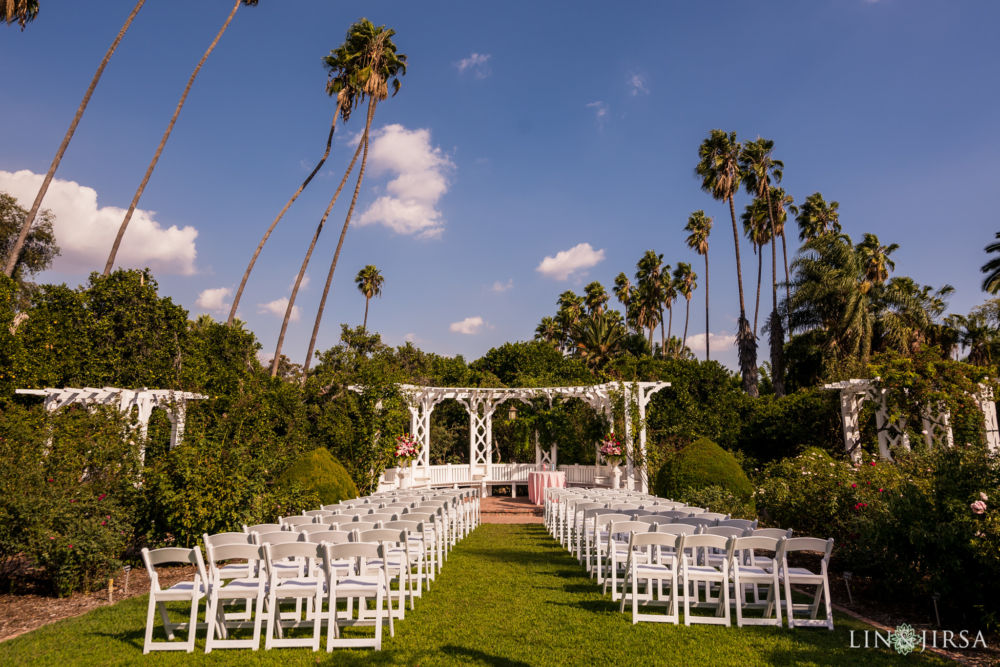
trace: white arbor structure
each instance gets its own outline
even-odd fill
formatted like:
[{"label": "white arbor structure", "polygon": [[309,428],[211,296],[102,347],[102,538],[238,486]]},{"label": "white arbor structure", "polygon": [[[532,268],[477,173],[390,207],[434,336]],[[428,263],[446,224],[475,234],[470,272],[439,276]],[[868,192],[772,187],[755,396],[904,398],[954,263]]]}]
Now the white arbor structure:
[{"label": "white arbor structure", "polygon": [[[823,389],[840,391],[841,415],[845,447],[852,460],[856,462],[861,460],[859,416],[862,405],[867,400],[878,401],[875,415],[880,458],[892,461],[891,448],[898,446],[909,449],[910,443],[906,430],[906,418],[890,423],[886,397],[887,389],[877,386],[877,380],[863,379],[852,379],[825,385]],[[944,405],[932,406],[920,406],[922,432],[927,447],[954,445],[950,413]],[[998,429],[996,407],[990,387],[980,385],[980,391],[973,398],[983,415],[987,445],[992,452],[1000,452],[1000,433]]]},{"label": "white arbor structure", "polygon": [[182,440],[185,428],[186,405],[189,400],[203,400],[209,397],[200,394],[170,390],[151,390],[147,389],[135,390],[109,387],[99,388],[75,388],[16,389],[16,394],[40,396],[44,398],[44,408],[51,413],[69,405],[78,404],[87,406],[100,405],[113,405],[123,414],[130,414],[133,408],[137,408],[137,419],[143,442],[140,451],[140,457],[144,459],[144,442],[148,434],[148,425],[153,409],[158,408],[164,409],[171,424],[170,447],[176,447]]},{"label": "white arbor structure", "polygon": [[[607,417],[613,426],[612,411],[616,392],[625,392],[625,424],[631,424],[632,409],[637,410],[639,419],[638,442],[633,442],[632,429],[626,428],[624,443],[626,451],[625,483],[630,488],[649,489],[645,463],[647,437],[645,422],[647,405],[656,392],[671,385],[667,382],[628,382],[570,387],[514,388],[431,387],[412,385],[400,385],[411,416],[411,434],[420,445],[420,451],[410,470],[415,485],[431,486],[482,485],[527,483],[527,472],[544,466],[566,471],[568,483],[593,485],[598,481],[598,466],[557,466],[557,453],[555,444],[547,453],[536,440],[536,460],[534,464],[499,464],[492,461],[493,447],[492,418],[498,406],[510,399],[526,403],[537,397],[547,398],[550,406],[555,398],[578,398],[599,413]],[[429,462],[431,416],[438,403],[450,399],[455,400],[465,407],[470,417],[469,464],[433,466]],[[395,468],[384,473],[383,483],[390,486],[397,484]],[[634,446],[638,446],[639,457],[633,457]],[[360,392],[363,388],[355,386],[351,390]],[[643,464],[635,465],[636,458]]]}]

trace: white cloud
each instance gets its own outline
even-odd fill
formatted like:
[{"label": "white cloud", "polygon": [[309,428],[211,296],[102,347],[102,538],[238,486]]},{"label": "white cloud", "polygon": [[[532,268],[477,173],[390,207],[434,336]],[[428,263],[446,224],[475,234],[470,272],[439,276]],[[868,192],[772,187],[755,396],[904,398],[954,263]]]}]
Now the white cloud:
[{"label": "white cloud", "polygon": [[[712,350],[721,351],[734,347],[736,342],[736,336],[728,333],[711,333],[709,339],[711,344]],[[694,352],[705,351],[705,333],[690,335],[686,340],[686,346]]]},{"label": "white cloud", "polygon": [[[305,290],[310,283],[310,277],[308,274],[304,274],[300,286],[300,290]],[[293,289],[295,281],[295,277],[294,276],[288,286],[289,290]]]},{"label": "white cloud", "polygon": [[203,290],[199,295],[196,301],[196,306],[211,312],[220,312],[228,309],[232,305],[223,301],[231,294],[233,290],[227,287],[220,287],[218,288],[212,288]]},{"label": "white cloud", "polygon": [[405,334],[403,340],[411,344],[416,342],[417,338],[416,333],[410,332]]},{"label": "white cloud", "polygon": [[439,147],[432,147],[430,131],[426,129],[409,130],[399,124],[392,124],[374,132],[369,153],[369,164],[374,175],[389,172],[397,175],[386,186],[387,195],[381,196],[364,211],[359,220],[359,225],[382,224],[399,234],[416,235],[420,238],[439,237],[444,229],[444,220],[436,207],[440,198],[448,191],[449,185],[446,173],[455,166]]},{"label": "white cloud", "polygon": [[460,73],[464,73],[469,70],[478,79],[483,79],[487,77],[492,73],[488,63],[491,58],[491,54],[481,54],[475,52],[455,63],[455,65]]},{"label": "white cloud", "polygon": [[571,248],[559,252],[554,256],[546,256],[536,269],[539,273],[556,280],[566,280],[574,273],[585,270],[594,266],[604,259],[605,253],[603,249],[595,251],[589,243],[581,243]]},{"label": "white cloud", "polygon": [[482,317],[477,316],[468,317],[461,321],[457,322],[451,323],[449,327],[450,331],[467,335],[473,335],[477,333],[481,330],[485,323]]},{"label": "white cloud", "polygon": [[632,96],[649,94],[649,89],[647,85],[646,78],[640,74],[631,74],[628,80],[628,85]]},{"label": "white cloud", "polygon": [[[258,314],[270,314],[280,318],[284,317],[289,300],[286,296],[267,303],[258,304]],[[301,312],[299,306],[293,306],[290,321],[295,322],[299,320]]]},{"label": "white cloud", "polygon": [[507,281],[503,283],[499,281],[495,281],[490,288],[492,292],[498,293],[502,293],[509,290],[513,287],[513,280],[512,278]]},{"label": "white cloud", "polygon": [[608,105],[602,101],[595,101],[586,104],[586,107],[594,110],[595,118],[599,121],[603,121],[606,117],[609,111]]},{"label": "white cloud", "polygon": [[[51,210],[55,217],[53,229],[62,254],[53,261],[53,270],[67,272],[102,270],[126,210],[112,206],[98,206],[98,194],[95,190],[72,181],[53,179],[42,203],[42,208]],[[195,274],[197,230],[192,225],[179,228],[175,225],[165,228],[155,220],[155,212],[136,208],[116,258],[116,266],[149,267],[159,272],[187,275]],[[10,172],[0,170],[0,190],[11,194],[23,208],[29,209],[45,176],[26,170]]]}]

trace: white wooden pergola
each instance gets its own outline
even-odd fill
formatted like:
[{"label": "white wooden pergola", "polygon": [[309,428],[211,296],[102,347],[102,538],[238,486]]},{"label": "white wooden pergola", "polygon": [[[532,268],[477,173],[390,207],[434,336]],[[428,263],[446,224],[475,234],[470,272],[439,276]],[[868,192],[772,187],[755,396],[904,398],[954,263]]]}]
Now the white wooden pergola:
[{"label": "white wooden pergola", "polygon": [[141,433],[140,457],[144,459],[146,438],[148,434],[148,425],[152,412],[156,408],[164,409],[171,424],[170,447],[175,447],[182,441],[185,428],[187,402],[191,400],[206,400],[207,396],[196,393],[157,389],[152,390],[144,388],[139,390],[109,387],[99,388],[74,388],[17,389],[16,394],[39,396],[44,397],[44,407],[49,413],[74,404],[89,406],[96,405],[110,405],[116,407],[122,414],[130,414],[133,408],[137,409],[138,427]]},{"label": "white wooden pergola", "polygon": [[[899,446],[909,450],[910,442],[906,430],[906,418],[890,424],[886,396],[887,390],[878,385],[878,378],[872,379],[852,379],[824,385],[823,389],[840,391],[841,415],[845,448],[852,461],[857,462],[861,460],[859,416],[862,405],[867,400],[877,401],[877,407],[875,412],[879,454],[884,460],[892,460],[891,448]],[[942,405],[934,406],[920,406],[922,433],[927,447],[954,445],[950,412]],[[993,452],[1000,452],[1000,432],[998,428],[996,408],[991,388],[980,384],[980,390],[973,398],[983,415],[987,446]]]},{"label": "white wooden pergola", "polygon": [[[641,426],[638,430],[638,442],[634,442],[631,429],[625,429],[625,480],[627,487],[648,491],[648,479],[645,463],[647,436],[645,421],[647,405],[655,393],[670,386],[670,382],[628,382],[566,387],[518,388],[434,387],[403,384],[399,387],[405,398],[411,417],[411,434],[420,445],[420,453],[410,466],[415,482],[427,484],[479,483],[483,485],[499,482],[513,482],[514,473],[505,466],[501,469],[492,460],[493,447],[492,419],[497,406],[514,399],[528,404],[532,398],[545,397],[551,406],[555,398],[578,398],[614,424],[611,418],[615,392],[625,392],[625,424],[631,423],[631,410],[637,409]],[[439,403],[449,399],[455,400],[465,407],[470,417],[469,463],[466,470],[458,471],[456,466],[437,466],[433,468],[447,468],[447,473],[431,469],[429,458],[430,444],[430,423],[432,412]],[[557,468],[557,450],[555,444],[545,453],[536,441],[536,468],[544,465]],[[642,465],[637,466],[633,454],[636,445]],[[351,390],[360,392],[362,387],[352,385]]]}]

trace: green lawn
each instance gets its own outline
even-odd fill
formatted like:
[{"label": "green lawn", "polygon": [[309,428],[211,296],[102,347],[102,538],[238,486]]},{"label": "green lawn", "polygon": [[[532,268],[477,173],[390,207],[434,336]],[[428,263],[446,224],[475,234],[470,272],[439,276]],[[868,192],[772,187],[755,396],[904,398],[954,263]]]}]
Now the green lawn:
[{"label": "green lawn", "polygon": [[382,652],[340,650],[332,654],[301,649],[276,649],[271,651],[219,650],[209,655],[176,653],[141,654],[147,598],[136,598],[43,628],[0,645],[0,664],[76,665],[157,664],[269,664],[286,666],[301,664],[523,665],[594,664],[808,665],[853,664],[939,664],[927,656],[911,655],[905,659],[885,650],[849,649],[849,630],[862,630],[867,626],[848,618],[838,616],[834,633],[824,629],[750,628],[648,624],[632,625],[630,617],[604,596],[576,562],[538,525],[481,525],[454,550],[433,587],[396,627],[396,638],[385,638]]}]

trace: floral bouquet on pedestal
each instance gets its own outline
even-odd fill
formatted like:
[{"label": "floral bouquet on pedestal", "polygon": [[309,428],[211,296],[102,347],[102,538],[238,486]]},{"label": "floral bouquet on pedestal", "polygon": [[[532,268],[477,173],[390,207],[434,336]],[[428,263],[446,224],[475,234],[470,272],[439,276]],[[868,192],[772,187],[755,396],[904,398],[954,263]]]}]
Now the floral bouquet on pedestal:
[{"label": "floral bouquet on pedestal", "polygon": [[612,434],[601,441],[600,452],[610,466],[617,466],[622,460],[624,451],[620,442]]},{"label": "floral bouquet on pedestal", "polygon": [[394,452],[394,456],[399,467],[405,467],[419,454],[419,446],[416,440],[410,434],[406,433],[397,437]]}]

